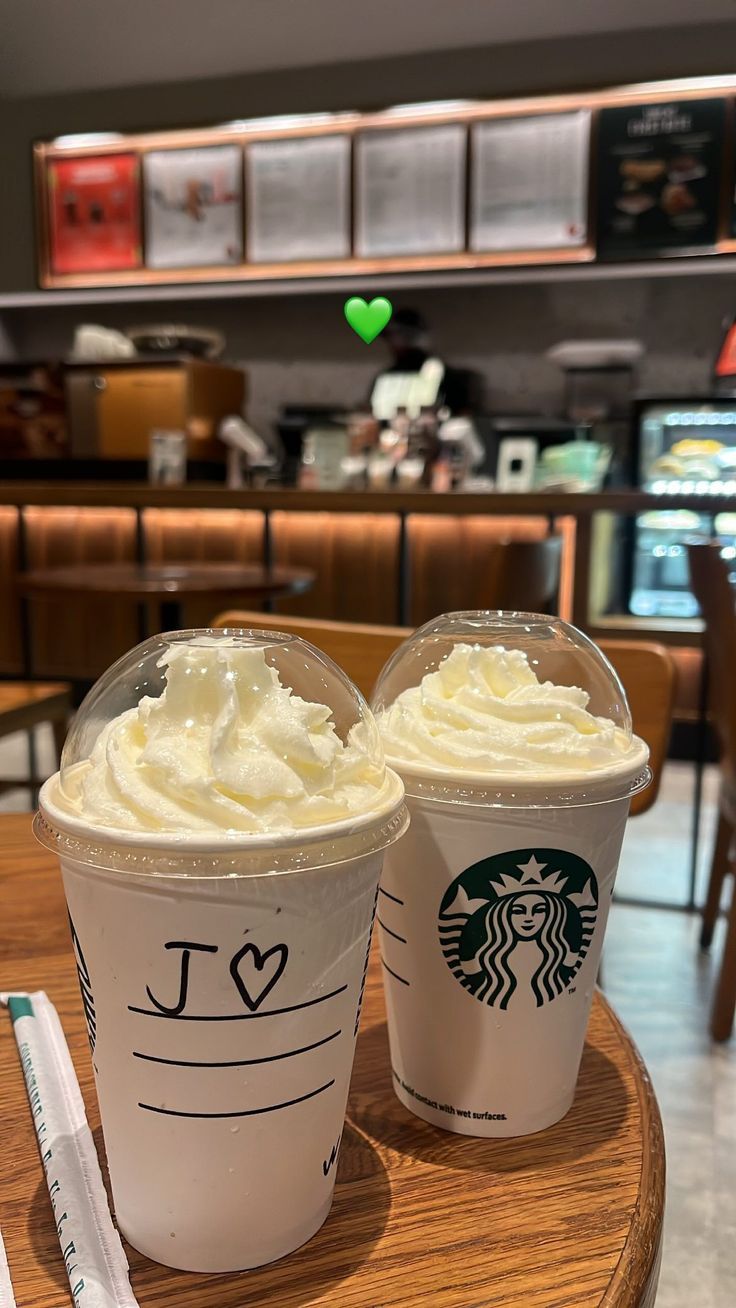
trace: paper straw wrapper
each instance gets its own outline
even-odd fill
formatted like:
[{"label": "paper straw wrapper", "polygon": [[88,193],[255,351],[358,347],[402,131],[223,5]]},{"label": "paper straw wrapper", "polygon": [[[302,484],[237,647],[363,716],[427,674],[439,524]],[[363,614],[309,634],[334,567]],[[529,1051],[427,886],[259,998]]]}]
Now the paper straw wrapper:
[{"label": "paper straw wrapper", "polygon": [[1,1232],[0,1233],[0,1308],[16,1308],[16,1301],[14,1295],[6,1253]]},{"label": "paper straw wrapper", "polygon": [[[9,1009],[19,1054],[72,1300],[76,1308],[139,1308],[129,1283],[128,1264],[119,1235],[113,1225],[103,1181],[77,1078],[57,1013],[44,992],[0,996]],[[14,1304],[11,1289],[9,1299],[3,1298],[3,1258],[0,1252],[0,1308]]]}]

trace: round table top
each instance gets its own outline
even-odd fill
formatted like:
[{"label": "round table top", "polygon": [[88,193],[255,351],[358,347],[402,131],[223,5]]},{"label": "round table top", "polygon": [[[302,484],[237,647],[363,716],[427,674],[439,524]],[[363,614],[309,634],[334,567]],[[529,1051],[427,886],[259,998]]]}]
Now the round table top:
[{"label": "round table top", "polygon": [[253,597],[303,593],[314,583],[314,573],[308,570],[280,565],[225,563],[114,563],[69,565],[28,571],[22,574],[19,583],[22,590],[36,594],[55,595],[59,592],[81,594],[115,594],[141,598],[168,598],[207,593],[248,595]]},{"label": "round table top", "polygon": [[[536,1135],[515,1139],[485,1140],[449,1134],[411,1115],[393,1095],[378,953],[373,949],[332,1211],[319,1233],[292,1256],[251,1272],[214,1276],[177,1272],[151,1262],[126,1245],[134,1294],[141,1308],[318,1308],[597,1308],[652,1308],[656,1291],[664,1198],[664,1157],[660,1117],[648,1077],[631,1041],[601,994],[595,995],[575,1104],[562,1122]],[[33,842],[28,815],[0,817],[0,886],[6,919],[13,926],[0,949],[7,981],[20,990],[44,988],[57,1008],[71,1049],[98,1149],[104,1153],[85,1026],[57,861]],[[63,1263],[10,1022],[0,1020],[0,1119],[12,1147],[0,1150],[0,1217],[18,1302],[56,1308],[67,1294]]]}]

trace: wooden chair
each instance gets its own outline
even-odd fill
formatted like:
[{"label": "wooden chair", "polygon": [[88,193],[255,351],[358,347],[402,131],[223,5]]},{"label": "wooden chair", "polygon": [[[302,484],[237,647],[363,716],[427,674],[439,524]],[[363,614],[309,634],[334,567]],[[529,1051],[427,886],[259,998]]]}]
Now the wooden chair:
[{"label": "wooden chair", "polygon": [[70,687],[63,683],[0,682],[0,738],[24,730],[28,735],[29,781],[0,779],[0,792],[28,784],[31,788],[34,804],[40,780],[37,774],[34,728],[47,722],[52,727],[57,757],[59,761],[66,734],[70,705]]},{"label": "wooden chair", "polygon": [[[688,544],[691,584],[705,621],[704,639],[711,717],[719,740],[721,771],[718,823],[703,917],[700,944],[705,950],[710,946],[719,913],[726,877],[736,875],[736,849],[734,839],[736,828],[736,596],[730,580],[728,563],[716,542]],[[723,958],[714,996],[711,1018],[711,1033],[716,1041],[727,1040],[732,1032],[736,1005],[736,883],[731,898]]]},{"label": "wooden chair", "polygon": [[[635,730],[648,744],[653,777],[651,785],[633,798],[631,815],[643,813],[653,804],[658,792],[669,739],[674,689],[674,668],[667,650],[660,644],[616,640],[599,643],[619,674],[628,696]],[[242,627],[293,632],[320,648],[345,670],[366,697],[370,697],[377,678],[388,657],[411,632],[409,628],[350,624],[317,619],[231,610],[219,615],[212,624],[217,627]]]},{"label": "wooden chair", "polygon": [[562,536],[554,535],[538,540],[506,538],[483,543],[482,548],[470,548],[467,554],[456,555],[445,551],[443,538],[435,535],[423,541],[421,537],[411,546],[410,613],[412,624],[418,627],[437,613],[459,607],[470,609],[522,609],[529,612],[547,613],[556,612],[561,570]]}]

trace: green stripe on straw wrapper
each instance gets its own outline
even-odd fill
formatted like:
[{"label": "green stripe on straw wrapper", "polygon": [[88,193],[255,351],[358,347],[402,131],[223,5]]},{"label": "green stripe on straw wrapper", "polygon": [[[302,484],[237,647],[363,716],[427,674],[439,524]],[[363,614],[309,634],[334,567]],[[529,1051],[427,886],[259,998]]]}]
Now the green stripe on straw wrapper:
[{"label": "green stripe on straw wrapper", "polygon": [[34,1016],[33,1006],[30,997],[26,995],[10,995],[8,998],[8,1007],[13,1024],[21,1017]]}]

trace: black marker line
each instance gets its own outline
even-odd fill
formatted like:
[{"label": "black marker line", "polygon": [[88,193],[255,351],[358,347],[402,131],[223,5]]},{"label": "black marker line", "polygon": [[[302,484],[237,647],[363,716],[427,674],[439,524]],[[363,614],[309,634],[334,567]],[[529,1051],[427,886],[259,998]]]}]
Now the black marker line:
[{"label": "black marker line", "polygon": [[405,902],[392,894],[386,891],[381,887],[379,887],[379,892],[387,898],[391,900],[395,903],[403,907]]},{"label": "black marker line", "polygon": [[179,1110],[171,1110],[139,1102],[137,1106],[144,1110],[164,1115],[169,1115],[183,1118],[210,1119],[237,1118],[263,1114],[287,1108],[306,1101],[320,1094],[334,1085],[336,1081],[333,1079],[314,1090],[297,1098],[278,1104],[267,1106],[263,1108],[231,1112],[205,1113],[191,1112]]},{"label": "black marker line", "polygon": [[394,931],[385,924],[378,915],[377,920],[382,929],[399,942],[403,943],[407,943],[407,939]]},{"label": "black marker line", "polygon": [[280,1015],[297,1011],[330,1000],[348,989],[347,984],[327,994],[306,1002],[277,1010],[240,1014],[214,1015],[206,1015],[170,1014],[129,1005],[127,1010],[143,1015],[170,1020],[203,1021],[217,1021],[250,1020]]},{"label": "black marker line", "polygon": [[285,1059],[316,1049],[339,1037],[342,1033],[341,1029],[319,1041],[304,1047],[279,1054],[265,1057],[236,1061],[214,1062],[191,1061],[165,1058],[133,1051],[133,1056],[141,1060],[168,1065],[196,1068],[218,1068],[241,1067],[262,1064]]},{"label": "black marker line", "polygon": [[407,986],[411,985],[406,979],[400,976],[391,969],[387,964],[383,958],[381,958],[382,964],[386,971],[391,975],[397,980]]}]

